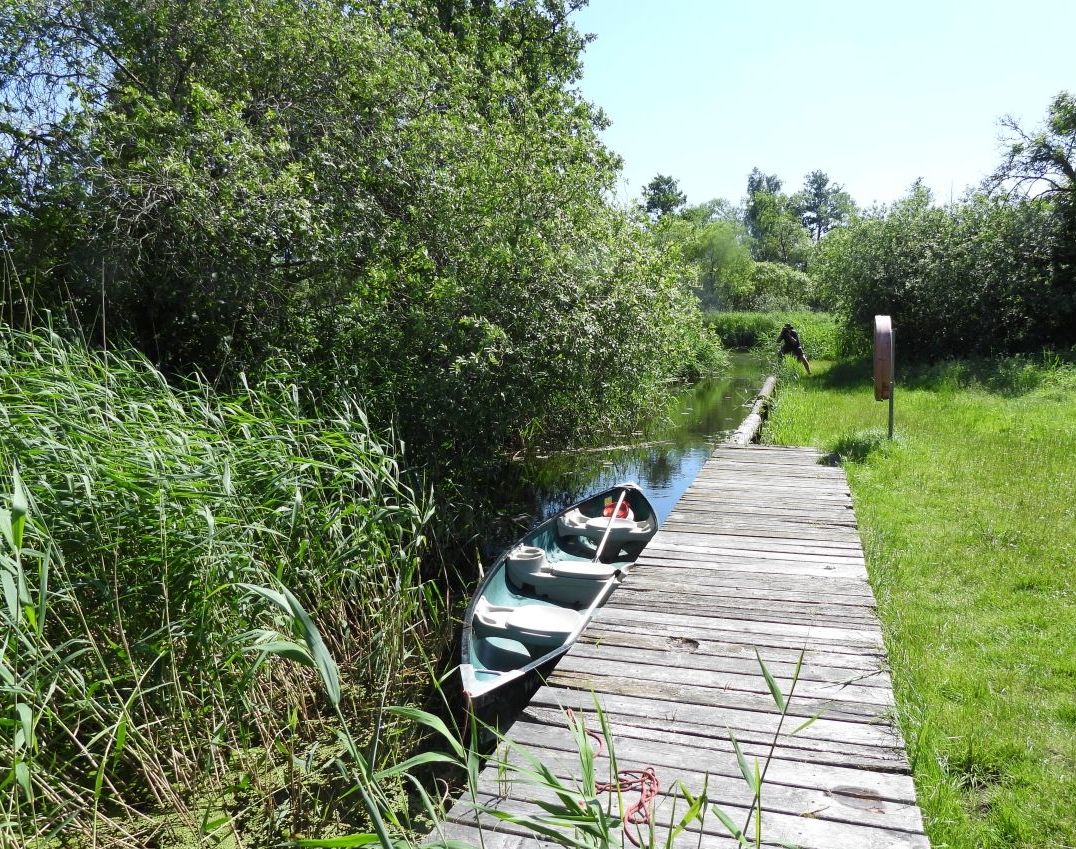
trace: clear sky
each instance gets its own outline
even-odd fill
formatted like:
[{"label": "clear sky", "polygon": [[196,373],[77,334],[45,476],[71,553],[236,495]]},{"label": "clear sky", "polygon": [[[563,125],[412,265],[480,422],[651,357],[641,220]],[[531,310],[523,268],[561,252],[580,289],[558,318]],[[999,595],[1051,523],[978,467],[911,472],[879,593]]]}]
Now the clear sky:
[{"label": "clear sky", "polygon": [[942,202],[978,183],[1000,160],[998,119],[1010,113],[1028,128],[1040,125],[1052,96],[1063,90],[1076,91],[1076,0],[879,0],[795,2],[788,0],[592,0],[573,18],[578,29],[597,35],[586,51],[582,93],[614,121],[604,140],[625,162],[619,194],[625,200],[636,196],[657,172],[677,177],[691,204],[721,196],[739,202],[753,166],[782,178],[789,192],[801,188],[806,172],[821,168],[861,205],[896,200],[920,176]]}]

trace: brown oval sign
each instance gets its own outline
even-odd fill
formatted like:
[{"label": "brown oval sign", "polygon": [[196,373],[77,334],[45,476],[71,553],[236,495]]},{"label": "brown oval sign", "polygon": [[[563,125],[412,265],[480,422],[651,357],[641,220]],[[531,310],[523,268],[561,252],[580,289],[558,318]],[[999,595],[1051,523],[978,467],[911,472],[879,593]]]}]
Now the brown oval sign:
[{"label": "brown oval sign", "polygon": [[874,331],[874,366],[873,371],[875,397],[876,401],[889,400],[894,379],[894,348],[892,322],[890,316],[878,314],[875,318]]}]

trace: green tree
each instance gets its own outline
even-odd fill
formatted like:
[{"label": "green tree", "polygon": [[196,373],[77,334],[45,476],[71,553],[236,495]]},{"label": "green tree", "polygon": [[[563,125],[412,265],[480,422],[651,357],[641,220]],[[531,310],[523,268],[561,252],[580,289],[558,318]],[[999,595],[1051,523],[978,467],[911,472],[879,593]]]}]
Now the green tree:
[{"label": "green tree", "polygon": [[647,213],[661,216],[675,212],[686,204],[686,195],[681,191],[677,180],[670,176],[657,174],[643,190],[644,209]]},{"label": "green tree", "polygon": [[815,170],[806,175],[803,189],[793,196],[792,203],[801,217],[803,225],[807,228],[816,244],[821,241],[822,237],[834,227],[846,223],[854,211],[854,204],[850,196],[837,184],[831,183],[828,176],[822,170]]},{"label": "green tree", "polygon": [[[149,4],[128,0],[9,0],[0,22],[0,226],[25,286],[8,300],[32,298],[96,342],[125,336],[172,376],[198,370],[223,385],[286,361],[307,384],[331,393],[342,385],[364,398],[373,421],[397,424],[413,452],[433,457],[447,444],[458,457],[596,421],[612,409],[640,409],[659,382],[698,364],[703,336],[695,304],[670,261],[655,252],[633,222],[604,202],[619,162],[597,138],[604,119],[572,89],[585,40],[566,19],[575,4],[557,0],[424,4],[398,0],[342,6],[332,0]],[[623,345],[648,367],[621,374],[609,345]],[[628,339],[607,332],[610,327],[646,327]]]},{"label": "green tree", "polygon": [[744,213],[744,223],[752,239],[752,251],[756,261],[779,262],[798,268],[804,268],[807,260],[811,244],[809,235],[803,224],[792,199],[780,191],[783,182],[775,175],[765,175],[756,167],[748,177],[747,192]]},{"label": "green tree", "polygon": [[1009,142],[1003,161],[986,182],[987,189],[1008,191],[1023,195],[1038,194],[1061,196],[1071,203],[1076,195],[1076,98],[1070,92],[1061,92],[1051,101],[1044,126],[1032,132],[1025,131],[1013,117],[1007,116],[1000,122],[1009,135]]},{"label": "green tree", "polygon": [[740,220],[739,210],[726,200],[716,199],[685,209],[676,215],[664,215],[651,223],[650,230],[656,244],[664,251],[683,261],[682,277],[705,308],[733,308],[749,289],[749,280],[753,263],[749,246],[750,240]]}]

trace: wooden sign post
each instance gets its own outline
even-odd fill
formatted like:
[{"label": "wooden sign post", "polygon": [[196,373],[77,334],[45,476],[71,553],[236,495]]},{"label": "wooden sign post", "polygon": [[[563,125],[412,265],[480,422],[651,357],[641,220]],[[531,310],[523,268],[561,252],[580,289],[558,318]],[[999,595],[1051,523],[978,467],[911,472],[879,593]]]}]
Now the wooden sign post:
[{"label": "wooden sign post", "polygon": [[890,315],[876,315],[874,322],[874,365],[873,372],[875,397],[876,401],[889,400],[888,436],[892,440],[894,429],[894,379],[895,371],[893,330]]}]

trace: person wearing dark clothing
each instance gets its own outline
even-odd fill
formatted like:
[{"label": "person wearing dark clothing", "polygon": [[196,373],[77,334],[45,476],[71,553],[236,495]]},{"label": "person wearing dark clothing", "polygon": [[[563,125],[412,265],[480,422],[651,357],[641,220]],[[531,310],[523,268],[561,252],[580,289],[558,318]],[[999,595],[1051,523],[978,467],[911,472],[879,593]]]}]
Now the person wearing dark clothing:
[{"label": "person wearing dark clothing", "polygon": [[781,344],[779,351],[779,356],[784,356],[788,354],[794,354],[804,367],[809,376],[811,372],[810,365],[805,354],[798,334],[791,324],[786,323],[783,327],[778,340]]}]

